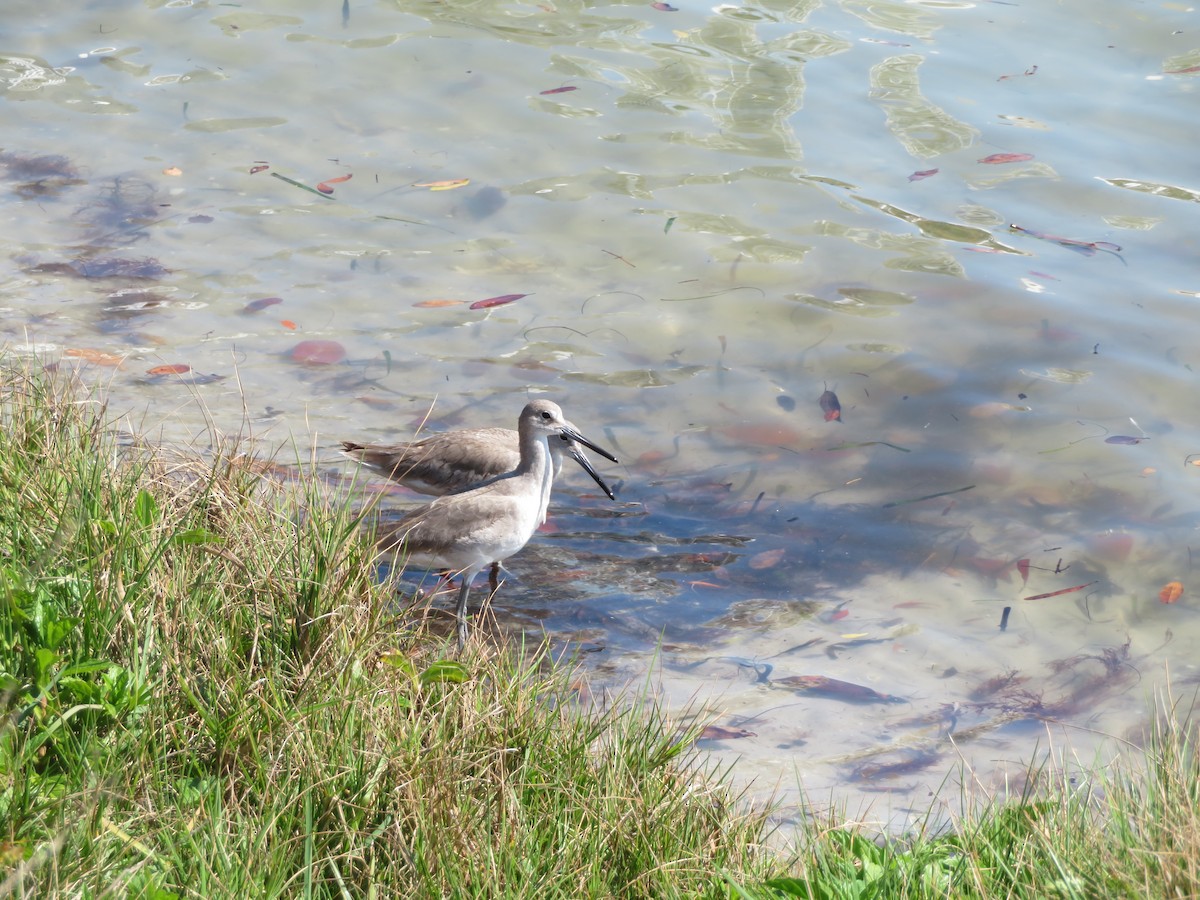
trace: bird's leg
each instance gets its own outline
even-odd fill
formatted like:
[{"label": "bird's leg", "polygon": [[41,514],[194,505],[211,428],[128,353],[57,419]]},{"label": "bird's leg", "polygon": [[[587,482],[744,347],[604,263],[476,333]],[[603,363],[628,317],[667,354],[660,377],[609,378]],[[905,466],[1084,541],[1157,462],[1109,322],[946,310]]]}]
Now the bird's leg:
[{"label": "bird's leg", "polygon": [[460,587],[456,609],[458,644],[458,649],[462,650],[466,642],[468,631],[466,616],[467,612],[467,602],[472,578],[464,573]]},{"label": "bird's leg", "polygon": [[494,561],[491,567],[489,577],[489,586],[493,594],[498,590],[499,584],[499,577],[501,569],[501,565],[499,561]]}]

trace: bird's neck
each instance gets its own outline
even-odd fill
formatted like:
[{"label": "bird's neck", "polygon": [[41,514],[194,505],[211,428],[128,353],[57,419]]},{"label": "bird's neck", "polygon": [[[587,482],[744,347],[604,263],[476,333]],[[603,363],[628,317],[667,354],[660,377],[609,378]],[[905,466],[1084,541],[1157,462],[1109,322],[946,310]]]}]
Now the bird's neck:
[{"label": "bird's neck", "polygon": [[522,434],[521,439],[521,459],[517,471],[518,476],[528,479],[537,486],[540,499],[538,514],[539,524],[545,521],[554,477],[554,468],[549,447],[550,436],[543,434]]}]

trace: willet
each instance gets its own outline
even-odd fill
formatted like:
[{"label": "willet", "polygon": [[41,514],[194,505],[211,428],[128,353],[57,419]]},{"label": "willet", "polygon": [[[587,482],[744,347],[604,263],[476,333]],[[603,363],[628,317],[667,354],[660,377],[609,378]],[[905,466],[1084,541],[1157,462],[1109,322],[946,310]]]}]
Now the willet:
[{"label": "willet", "polygon": [[527,403],[518,420],[519,461],[513,469],[460,492],[447,494],[411,512],[389,529],[389,533],[381,543],[384,549],[401,553],[407,563],[460,572],[461,582],[455,607],[460,648],[467,637],[466,610],[471,583],[476,575],[494,561],[502,561],[522,549],[545,519],[555,470],[549,446],[564,437],[611,459],[611,455],[583,437],[552,401],[538,400]]}]

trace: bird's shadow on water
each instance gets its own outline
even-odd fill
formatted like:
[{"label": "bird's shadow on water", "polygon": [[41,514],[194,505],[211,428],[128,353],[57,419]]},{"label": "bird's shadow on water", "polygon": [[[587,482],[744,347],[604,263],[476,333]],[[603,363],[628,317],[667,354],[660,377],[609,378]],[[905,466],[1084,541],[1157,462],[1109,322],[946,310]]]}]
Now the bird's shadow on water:
[{"label": "bird's shadow on water", "polygon": [[894,573],[898,580],[928,558],[930,546],[961,534],[961,528],[915,524],[896,512],[859,505],[835,506],[789,502],[760,503],[750,516],[719,504],[631,503],[618,507],[578,506],[569,499],[552,508],[549,526],[506,564],[506,580],[491,605],[499,627],[505,630],[544,631],[561,638],[643,650],[664,642],[708,645],[728,637],[731,630],[784,626],[835,604],[835,596],[880,573]]}]

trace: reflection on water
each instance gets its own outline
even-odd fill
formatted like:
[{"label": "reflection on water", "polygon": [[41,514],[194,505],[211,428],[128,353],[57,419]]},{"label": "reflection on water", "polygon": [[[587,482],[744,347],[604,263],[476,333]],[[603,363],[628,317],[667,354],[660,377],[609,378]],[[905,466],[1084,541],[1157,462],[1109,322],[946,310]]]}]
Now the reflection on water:
[{"label": "reflection on water", "polygon": [[[872,816],[898,826],[956,792],[945,777],[965,762],[970,789],[999,786],[1046,742],[1067,736],[1085,762],[1101,736],[1134,734],[1166,661],[1187,684],[1198,637],[1189,543],[1197,526],[1200,431],[1188,415],[1195,368],[1198,216],[1189,147],[1195,79],[1179,12],[1072,4],[1051,9],[948,3],[763,4],[712,9],[414,2],[346,7],[346,17],[313,0],[276,15],[196,2],[59,11],[50,30],[38,5],[18,1],[0,60],[0,211],[6,218],[0,274],[8,344],[94,372],[126,427],[189,441],[206,424],[319,447],[332,467],[338,442],[405,440],[422,427],[508,426],[529,394],[548,393],[625,461],[603,474],[619,491],[611,503],[570,472],[556,494],[549,528],[508,564],[512,574],[489,608],[497,632],[547,631],[607,685],[653,677],[671,703],[696,702],[714,721],[703,743],[763,791],[872,804]],[[1053,39],[1062,67],[1028,59],[1027,33]]]}]

